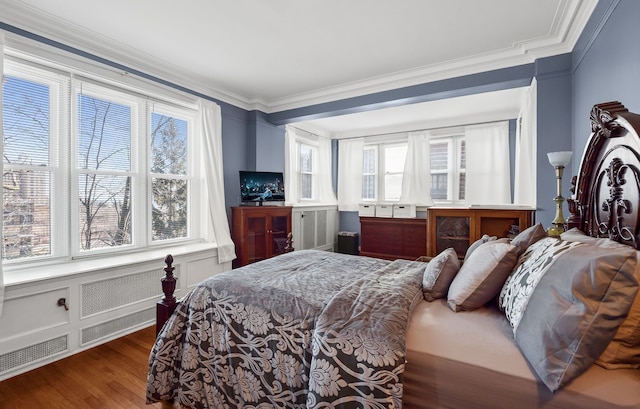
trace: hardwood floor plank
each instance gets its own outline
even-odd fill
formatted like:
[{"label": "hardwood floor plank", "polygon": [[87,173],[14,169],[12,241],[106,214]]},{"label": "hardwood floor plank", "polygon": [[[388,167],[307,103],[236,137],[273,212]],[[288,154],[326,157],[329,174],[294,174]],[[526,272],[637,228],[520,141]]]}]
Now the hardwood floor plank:
[{"label": "hardwood floor plank", "polygon": [[37,369],[0,382],[0,408],[5,409],[59,408],[64,409],[178,409],[179,405],[170,403],[158,403],[147,406],[145,393],[149,354],[155,339],[155,327],[149,327],[124,337],[96,347]]}]

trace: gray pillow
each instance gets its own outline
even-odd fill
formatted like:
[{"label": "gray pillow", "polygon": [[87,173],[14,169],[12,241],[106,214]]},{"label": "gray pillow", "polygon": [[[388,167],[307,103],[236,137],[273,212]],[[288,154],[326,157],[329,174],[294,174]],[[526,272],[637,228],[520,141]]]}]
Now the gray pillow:
[{"label": "gray pillow", "polygon": [[541,223],[532,226],[519,233],[510,243],[518,248],[518,256],[522,255],[530,245],[547,236],[547,234],[544,228]]},{"label": "gray pillow", "polygon": [[450,285],[455,276],[458,272],[460,268],[460,263],[456,251],[452,248],[448,248],[429,261],[423,275],[423,287],[422,287],[424,299],[428,301],[432,301],[437,299],[444,298],[447,294]]},{"label": "gray pillow", "polygon": [[559,389],[589,368],[603,352],[626,317],[638,291],[638,280],[635,275],[636,249],[622,246],[605,248],[577,242],[567,242],[552,238],[545,238],[530,246],[520,258],[518,264],[503,286],[499,301],[513,327],[516,343],[534,371],[545,385],[552,391]]},{"label": "gray pillow", "polygon": [[485,233],[482,237],[470,245],[465,254],[464,261],[465,262],[476,249],[483,244],[497,239],[497,236],[490,236],[486,234]]},{"label": "gray pillow", "polygon": [[506,279],[515,265],[517,260],[516,247],[508,243],[496,240],[485,243],[478,247],[463,264],[450,286],[448,294],[448,305],[454,311],[466,311],[479,308],[498,295]]},{"label": "gray pillow", "polygon": [[[627,368],[640,369],[640,292],[635,298],[626,319],[620,325],[613,339],[595,363],[607,369],[618,369]],[[577,228],[573,228],[561,234],[561,240],[574,241],[596,245],[602,247],[623,247],[627,246],[619,243],[607,238],[597,238],[589,236]],[[640,263],[637,262],[635,272],[636,279],[640,282]]]}]

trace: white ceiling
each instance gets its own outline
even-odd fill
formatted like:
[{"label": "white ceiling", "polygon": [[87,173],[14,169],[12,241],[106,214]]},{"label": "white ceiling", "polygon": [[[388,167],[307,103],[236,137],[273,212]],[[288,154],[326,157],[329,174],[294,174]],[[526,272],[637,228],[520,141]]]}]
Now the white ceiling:
[{"label": "white ceiling", "polygon": [[[246,109],[258,109],[269,113],[406,86],[532,62],[537,58],[570,52],[598,0],[199,0],[108,0],[0,0],[0,21],[169,81]],[[410,121],[425,121],[411,116]]]}]

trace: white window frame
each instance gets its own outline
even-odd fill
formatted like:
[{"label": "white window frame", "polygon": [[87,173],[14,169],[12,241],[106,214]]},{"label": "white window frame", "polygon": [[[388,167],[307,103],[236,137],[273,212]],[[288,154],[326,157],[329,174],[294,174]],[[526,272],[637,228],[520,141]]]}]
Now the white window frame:
[{"label": "white window frame", "polygon": [[[299,185],[298,200],[301,202],[313,202],[317,201],[318,194],[317,193],[318,153],[318,144],[314,142],[302,137],[296,142],[298,155],[297,168],[297,174]],[[303,171],[302,166],[302,148],[309,148],[311,152],[311,162],[312,166],[310,171]],[[311,175],[311,197],[303,197],[303,174]]]},{"label": "white window frame", "polygon": [[[398,200],[386,199],[386,175],[392,175],[403,174],[403,172],[398,172],[392,173],[386,171],[385,154],[387,148],[402,146],[409,146],[406,137],[391,136],[386,138],[371,138],[374,140],[365,144],[364,149],[375,149],[375,153],[376,163],[375,172],[370,174],[375,175],[376,185],[375,199],[361,197],[362,202],[398,202]],[[364,168],[363,170],[363,184],[364,182]]]},{"label": "white window frame", "polygon": [[[205,239],[202,235],[206,233],[197,222],[204,206],[199,204],[204,196],[205,183],[201,176],[196,177],[202,165],[196,144],[201,138],[194,137],[198,133],[196,100],[175,93],[140,82],[142,88],[136,88],[129,82],[120,84],[107,77],[97,79],[97,74],[49,61],[32,56],[27,61],[9,51],[5,56],[4,74],[50,85],[50,162],[48,167],[38,167],[38,170],[51,170],[50,192],[51,196],[50,220],[51,250],[50,255],[3,260],[3,265],[11,271],[32,266],[41,269],[45,266],[76,259],[99,259],[123,253],[134,253],[178,244],[185,245],[200,243]],[[80,86],[85,94],[137,106],[137,114],[132,114],[131,170],[119,174],[132,176],[132,233],[131,244],[85,251],[80,251],[78,207],[78,175],[85,171],[78,169],[77,132],[77,92]],[[149,164],[150,147],[149,132],[152,104],[170,115],[188,121],[188,171],[184,178],[188,179],[188,217],[187,238],[151,241],[151,174]],[[99,69],[95,70],[100,74],[111,74]]]},{"label": "white window frame", "polygon": [[437,170],[431,169],[431,175],[438,174],[447,174],[447,199],[431,199],[437,204],[463,204],[465,199],[460,199],[458,195],[460,187],[460,175],[466,173],[465,169],[461,167],[460,160],[461,147],[464,140],[464,134],[452,134],[454,135],[432,136],[430,139],[430,144],[447,143],[447,148],[448,158],[447,163],[448,165],[446,170]]},{"label": "white window frame", "polygon": [[374,168],[373,172],[367,173],[364,172],[364,165],[363,168],[363,187],[364,185],[364,176],[374,176],[374,194],[372,198],[366,198],[362,197],[363,202],[377,202],[379,195],[379,178],[378,176],[380,167],[379,166],[379,147],[376,143],[376,145],[366,145],[363,150],[372,150],[374,153]]}]

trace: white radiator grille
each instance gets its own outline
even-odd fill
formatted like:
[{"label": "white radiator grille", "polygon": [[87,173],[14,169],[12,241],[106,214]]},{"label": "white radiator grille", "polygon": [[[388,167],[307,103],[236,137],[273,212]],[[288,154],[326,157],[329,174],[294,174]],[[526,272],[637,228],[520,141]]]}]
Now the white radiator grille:
[{"label": "white radiator grille", "polygon": [[302,240],[302,249],[313,249],[315,246],[314,238],[315,240],[315,232],[314,234],[316,221],[315,219],[316,213],[315,211],[304,211],[302,214],[303,217],[302,222],[303,235]]},{"label": "white radiator grille", "polygon": [[320,210],[316,212],[317,221],[316,224],[317,228],[316,233],[316,246],[323,246],[327,244],[327,220],[328,216],[327,214],[327,210]]},{"label": "white radiator grille", "polygon": [[4,373],[46,358],[66,351],[68,350],[68,340],[66,335],[49,340],[4,354],[0,356],[0,374]]},{"label": "white radiator grille", "polygon": [[[82,311],[81,316],[86,317],[94,314],[113,309],[146,299],[158,297],[162,295],[161,280],[165,273],[162,269],[158,269],[85,284],[81,285],[81,297]],[[173,273],[178,276],[178,267]]]},{"label": "white radiator grille", "polygon": [[145,310],[109,321],[104,322],[94,326],[85,328],[82,331],[82,345],[86,344],[124,331],[144,323],[155,320],[155,309],[154,307]]}]

